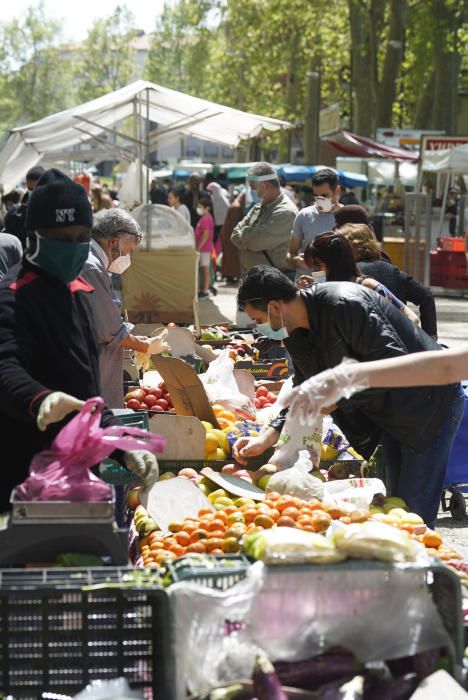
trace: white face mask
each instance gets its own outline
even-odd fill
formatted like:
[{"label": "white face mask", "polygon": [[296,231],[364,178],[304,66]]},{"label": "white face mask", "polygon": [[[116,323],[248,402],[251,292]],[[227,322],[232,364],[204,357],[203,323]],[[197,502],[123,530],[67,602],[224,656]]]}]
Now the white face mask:
[{"label": "white face mask", "polygon": [[[120,254],[117,258],[110,263],[108,267],[108,272],[121,275],[130,267],[131,263],[131,259],[129,254],[125,255]],[[119,251],[121,254],[120,244],[119,246]]]},{"label": "white face mask", "polygon": [[330,198],[322,196],[316,196],[315,201],[317,208],[320,212],[327,213],[332,210],[334,206],[334,202]]},{"label": "white face mask", "polygon": [[321,283],[326,281],[326,272],[322,270],[321,271],[313,272],[312,275],[314,279],[314,283]]},{"label": "white face mask", "polygon": [[199,216],[203,216],[204,215],[204,211],[201,207],[197,207],[196,211]]}]

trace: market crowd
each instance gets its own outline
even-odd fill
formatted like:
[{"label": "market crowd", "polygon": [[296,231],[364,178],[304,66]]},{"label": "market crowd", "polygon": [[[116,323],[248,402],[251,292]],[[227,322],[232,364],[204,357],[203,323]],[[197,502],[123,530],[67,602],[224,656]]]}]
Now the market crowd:
[{"label": "market crowd", "polygon": [[[294,367],[294,385],[311,388],[298,396],[303,407],[328,413],[360,455],[369,459],[378,445],[383,446],[389,492],[400,497],[432,527],[436,518],[450,451],[463,414],[464,396],[459,383],[429,382],[400,389],[398,384],[348,383],[348,393],[330,392],[331,401],[318,401],[332,382],[328,373],[348,358],[359,363],[399,360],[416,353],[438,351],[435,303],[430,291],[392,263],[377,240],[365,209],[357,203],[353,193],[342,193],[337,172],[325,167],[312,178],[312,201],[299,201],[294,191],[281,182],[273,165],[258,162],[248,170],[245,189],[232,195],[212,177],[190,176],[186,187],[176,188],[153,181],[148,200],[177,210],[182,226],[191,227],[200,257],[200,299],[216,292],[216,274],[238,284],[238,312],[257,324],[263,334],[284,344]],[[72,180],[57,169],[45,171],[38,165],[26,174],[26,190],[21,197],[17,191],[4,195],[4,231],[0,237],[0,407],[5,463],[15,465],[2,476],[0,512],[6,509],[12,488],[25,478],[32,456],[49,445],[64,423],[90,397],[101,393],[110,409],[122,406],[123,348],[146,355],[167,350],[165,334],[154,338],[133,335],[131,325],[124,322],[111,277],[125,272],[142,237],[134,218],[118,206],[118,192],[83,174]],[[277,444],[288,408],[259,437],[239,439],[233,451],[240,463]],[[148,481],[157,479],[157,462],[150,452],[115,453],[114,457]],[[107,408],[101,420],[104,427],[118,421]],[[418,306],[419,315],[408,308],[408,301]],[[340,370],[348,379],[352,370]]]}]

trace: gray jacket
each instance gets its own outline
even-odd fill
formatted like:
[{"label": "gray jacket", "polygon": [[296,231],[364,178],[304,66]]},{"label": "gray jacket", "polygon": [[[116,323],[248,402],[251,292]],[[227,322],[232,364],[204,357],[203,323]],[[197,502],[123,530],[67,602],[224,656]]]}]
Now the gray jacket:
[{"label": "gray jacket", "polygon": [[[296,207],[289,197],[281,193],[274,201],[265,205],[255,205],[235,228],[231,236],[231,242],[240,250],[241,274],[245,275],[251,267],[258,265],[271,265],[270,258],[274,266],[280,269],[288,268],[286,260],[292,228],[297,211]],[[265,256],[264,250],[269,256]]]}]

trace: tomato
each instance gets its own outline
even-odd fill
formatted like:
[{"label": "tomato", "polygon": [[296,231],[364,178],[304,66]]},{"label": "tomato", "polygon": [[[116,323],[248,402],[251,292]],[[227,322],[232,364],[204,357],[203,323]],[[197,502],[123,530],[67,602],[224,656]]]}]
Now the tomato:
[{"label": "tomato", "polygon": [[168,402],[164,399],[158,399],[155,405],[155,406],[159,406],[163,411],[167,411],[169,407]]},{"label": "tomato", "polygon": [[139,410],[141,409],[141,405],[139,400],[135,399],[130,399],[130,400],[126,402],[126,407],[131,409],[134,410]]},{"label": "tomato", "polygon": [[144,402],[141,402],[140,406],[140,410],[149,410],[150,407]]},{"label": "tomato", "polygon": [[256,396],[258,398],[262,397],[266,397],[268,394],[269,393],[267,388],[264,386],[262,386],[257,389]]},{"label": "tomato", "polygon": [[145,404],[151,408],[157,401],[158,400],[155,395],[151,394],[147,394],[145,398]]},{"label": "tomato", "polygon": [[151,410],[155,412],[164,412],[164,409],[157,403],[152,406]]},{"label": "tomato", "polygon": [[131,391],[127,393],[125,397],[125,401],[127,402],[130,400],[135,399],[139,401],[143,401],[146,395],[144,390],[140,388],[141,389],[136,389]]}]

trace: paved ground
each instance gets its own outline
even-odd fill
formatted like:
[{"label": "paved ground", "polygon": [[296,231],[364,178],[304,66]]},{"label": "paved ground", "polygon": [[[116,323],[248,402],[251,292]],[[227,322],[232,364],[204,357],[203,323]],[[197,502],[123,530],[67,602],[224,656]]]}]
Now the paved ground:
[{"label": "paved ground", "polygon": [[[438,326],[440,342],[452,347],[468,341],[468,297],[437,297],[436,301],[438,317]],[[200,315],[202,324],[234,322],[236,312],[236,287],[218,283],[218,295],[209,299],[200,301]],[[453,544],[468,560],[468,519],[462,522],[455,521],[450,514],[441,512],[439,517],[438,526],[444,538],[448,542]],[[467,483],[468,481],[468,455],[467,457]]]}]

